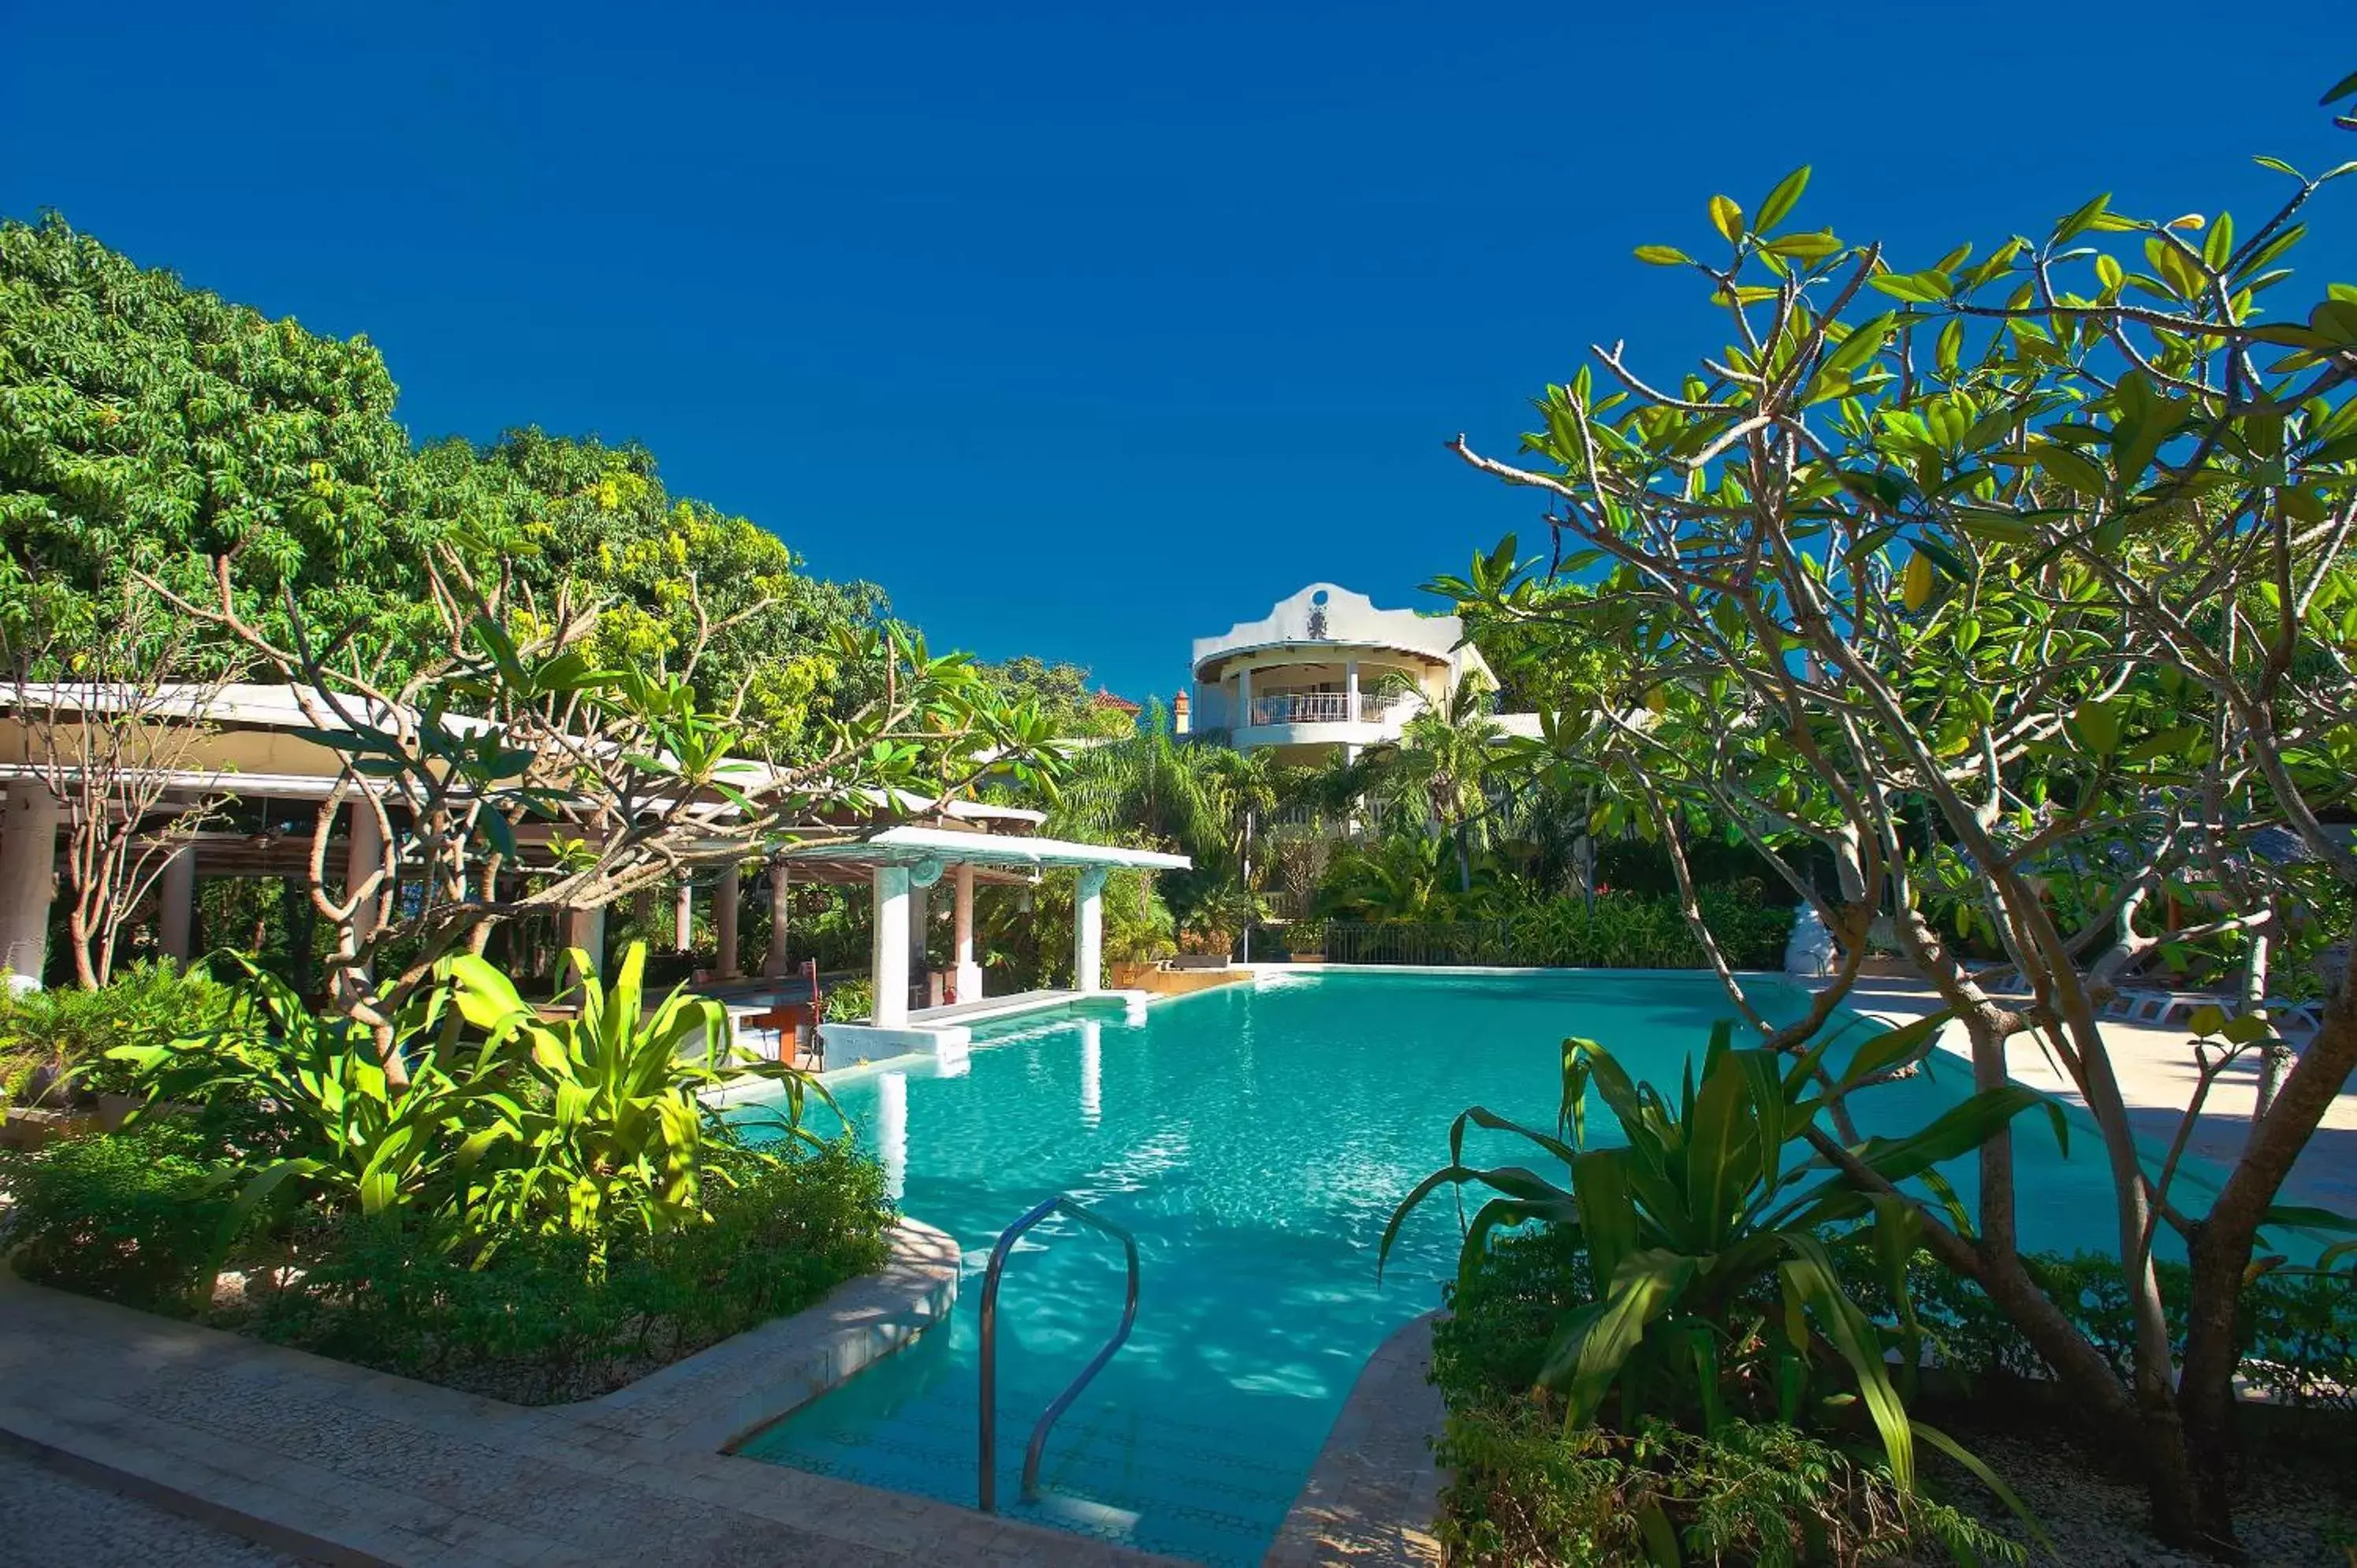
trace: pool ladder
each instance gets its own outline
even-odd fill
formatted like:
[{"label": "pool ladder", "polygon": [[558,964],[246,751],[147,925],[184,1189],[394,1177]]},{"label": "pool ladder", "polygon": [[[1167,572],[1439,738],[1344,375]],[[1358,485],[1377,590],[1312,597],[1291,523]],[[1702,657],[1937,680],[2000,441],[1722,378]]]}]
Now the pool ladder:
[{"label": "pool ladder", "polygon": [[997,1240],[987,1267],[980,1308],[981,1336],[979,1444],[979,1509],[996,1512],[996,1301],[1004,1266],[1018,1237],[1059,1210],[1124,1243],[1126,1258],[1126,1298],[1120,1326],[1090,1362],[1043,1412],[1030,1434],[1022,1476],[1022,1497],[1028,1501],[1039,1493],[1038,1477],[1045,1443],[1053,1424],[1128,1338],[1136,1316],[1140,1258],[1133,1233],[1099,1216],[1061,1193],[1039,1204],[1008,1227]]}]

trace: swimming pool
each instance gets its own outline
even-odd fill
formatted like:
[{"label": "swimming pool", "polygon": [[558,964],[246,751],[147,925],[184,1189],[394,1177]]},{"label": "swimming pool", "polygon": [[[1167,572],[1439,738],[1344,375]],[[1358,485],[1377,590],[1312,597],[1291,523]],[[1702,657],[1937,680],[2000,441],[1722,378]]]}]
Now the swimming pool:
[{"label": "swimming pool", "polygon": [[[1437,1281],[1453,1271],[1458,1235],[1446,1198],[1430,1202],[1406,1229],[1380,1283],[1374,1255],[1397,1198],[1444,1159],[1448,1121],[1475,1102],[1545,1129],[1559,1101],[1559,1041],[1569,1033],[1603,1040],[1638,1077],[1671,1083],[1729,1005],[1713,978],[1682,973],[1480,974],[1353,971],[1277,975],[1156,1004],[1137,1016],[1094,1005],[978,1033],[969,1063],[947,1071],[916,1061],[855,1075],[833,1086],[842,1109],[885,1163],[905,1212],[956,1237],[969,1271],[952,1321],[747,1441],[742,1455],[973,1506],[975,1495],[979,1274],[1000,1231],[1041,1198],[1063,1191],[1136,1234],[1143,1267],[1134,1337],[1057,1425],[1046,1451],[1039,1503],[1019,1501],[1019,1468],[1030,1424],[1119,1321],[1125,1280],[1120,1247],[1073,1223],[1050,1219],[1009,1258],[1000,1295],[998,1491],[1001,1511],[1201,1562],[1257,1563],[1297,1495],[1363,1363],[1391,1332],[1438,1303]],[[2106,1246],[2110,1237],[2110,1187],[2092,1140],[2062,1162],[2041,1117],[2020,1122],[2025,1247]],[[1955,1065],[1877,1091],[1859,1119],[1868,1132],[1918,1125],[1969,1090],[1967,1072]],[[1770,1015],[1799,1016],[1800,992],[1769,984],[1757,998]],[[1616,1136],[1609,1112],[1591,1104],[1590,1137]],[[1971,1201],[1968,1161],[1950,1174]]]}]

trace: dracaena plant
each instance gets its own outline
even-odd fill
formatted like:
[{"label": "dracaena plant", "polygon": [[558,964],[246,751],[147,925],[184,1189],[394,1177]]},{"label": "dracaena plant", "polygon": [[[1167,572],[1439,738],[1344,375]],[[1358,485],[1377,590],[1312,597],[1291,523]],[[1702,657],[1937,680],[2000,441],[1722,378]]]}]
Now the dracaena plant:
[{"label": "dracaena plant", "polygon": [[491,1215],[504,1221],[598,1236],[619,1222],[655,1232],[704,1219],[703,1184],[726,1175],[704,1158],[715,1119],[704,1098],[709,1092],[769,1080],[780,1085],[775,1112],[790,1133],[813,1140],[800,1116],[806,1089],[824,1093],[790,1066],[756,1058],[729,1047],[726,1011],[716,1003],[675,988],[651,1009],[645,1005],[643,943],[632,943],[608,981],[579,949],[567,955],[578,980],[567,995],[576,1004],[569,1016],[549,1016],[522,998],[508,977],[480,959],[464,956],[447,961],[451,1007],[485,1039],[485,1054],[516,1053],[520,1090],[497,1101],[507,1141],[519,1154],[491,1182],[486,1201]]},{"label": "dracaena plant", "polygon": [[142,1114],[190,1105],[214,1109],[236,1120],[232,1139],[244,1154],[228,1234],[264,1204],[291,1200],[374,1214],[396,1208],[468,1211],[478,1204],[488,1160],[511,1134],[499,1053],[465,1040],[462,1020],[441,990],[421,993],[391,1015],[393,1037],[409,1070],[398,1079],[384,1069],[374,1031],[347,1017],[316,1015],[286,983],[241,955],[230,955],[245,974],[254,1003],[204,1036],[111,1050],[147,1093]]},{"label": "dracaena plant", "polygon": [[[1561,1316],[1543,1360],[1538,1384],[1564,1400],[1566,1426],[1668,1417],[1711,1434],[1733,1418],[1818,1422],[1855,1400],[1867,1408],[1895,1484],[1911,1489],[1919,1438],[1958,1458],[2012,1502],[1997,1480],[1944,1434],[1909,1419],[1886,1352],[1897,1348],[1902,1374],[1919,1359],[1922,1337],[1907,1294],[1906,1265],[1921,1237],[1913,1209],[1827,1168],[1808,1142],[1829,1098],[1838,1099],[1918,1051],[1937,1018],[1873,1037],[1853,1052],[1838,1079],[1824,1070],[1824,1043],[1794,1058],[1765,1048],[1733,1049],[1726,1023],[1714,1030],[1697,1078],[1691,1060],[1675,1098],[1633,1079],[1607,1049],[1588,1039],[1565,1041],[1558,1130],[1544,1133],[1476,1106],[1452,1123],[1449,1163],[1420,1182],[1399,1205],[1381,1242],[1386,1257],[1409,1213],[1443,1187],[1491,1191],[1466,1226],[1460,1268],[1469,1278],[1493,1232],[1535,1220],[1569,1235],[1593,1292]],[[1972,1150],[2029,1107],[2044,1104],[2062,1134],[2061,1111],[2029,1090],[2011,1085],[1969,1096],[1916,1134],[1860,1140],[1852,1155],[1893,1184],[1931,1175],[1935,1164]],[[1895,1326],[1879,1326],[1845,1291],[1830,1247],[1870,1246],[1899,1309]],[[1565,1169],[1559,1178],[1520,1165],[1478,1167],[1463,1158],[1469,1127],[1522,1137]],[[1619,1122],[1624,1144],[1591,1143],[1585,1110],[1591,1089]]]}]

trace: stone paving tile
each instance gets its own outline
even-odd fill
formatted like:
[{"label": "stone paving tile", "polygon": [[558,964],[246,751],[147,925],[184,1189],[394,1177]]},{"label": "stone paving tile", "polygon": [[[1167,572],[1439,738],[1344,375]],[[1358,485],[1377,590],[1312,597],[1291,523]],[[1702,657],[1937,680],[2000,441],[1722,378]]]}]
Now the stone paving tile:
[{"label": "stone paving tile", "polygon": [[11,1446],[0,1445],[0,1556],[16,1568],[293,1568],[301,1561],[51,1468]]}]

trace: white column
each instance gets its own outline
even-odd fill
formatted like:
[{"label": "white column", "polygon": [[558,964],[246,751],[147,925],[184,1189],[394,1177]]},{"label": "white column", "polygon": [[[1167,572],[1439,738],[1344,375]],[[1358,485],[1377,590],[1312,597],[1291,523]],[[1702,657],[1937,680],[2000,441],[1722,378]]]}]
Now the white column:
[{"label": "white column", "polygon": [[979,1000],[984,994],[983,971],[976,956],[974,924],[974,875],[971,865],[959,865],[954,871],[954,950],[956,998],[961,1003]]},{"label": "white column", "polygon": [[[349,804],[348,849],[344,885],[347,897],[383,867],[383,835],[374,802],[357,798]],[[376,929],[377,901],[372,897],[356,911],[353,926],[355,939],[364,942]],[[381,884],[376,891],[380,897],[384,890]]]},{"label": "white column", "polygon": [[1237,677],[1237,712],[1234,722],[1234,727],[1239,730],[1252,725],[1251,703],[1251,672],[1249,669],[1240,669]]},{"label": "white column", "polygon": [[[347,808],[347,855],[343,886],[345,897],[350,898],[383,871],[383,832],[373,803],[364,797],[351,799]],[[355,906],[350,927],[351,952],[357,952],[373,933],[377,924],[378,902],[386,889],[380,880],[370,896]],[[372,978],[365,969],[346,971],[338,986],[349,1000],[366,995],[371,989]]]},{"label": "white column", "polygon": [[0,969],[9,988],[18,992],[40,988],[45,963],[48,926],[56,883],[55,869],[59,800],[44,783],[30,778],[9,780],[5,809],[0,809]]},{"label": "white column", "polygon": [[1356,660],[1348,660],[1345,669],[1346,706],[1345,717],[1348,722],[1356,723],[1361,720],[1360,667]]},{"label": "white column", "polygon": [[[574,908],[567,910],[563,918],[563,939],[567,949],[580,949],[587,956],[588,962],[603,974],[606,910],[600,907],[596,908]],[[561,965],[558,979],[560,989],[569,986],[580,978],[568,960]]]},{"label": "white column", "polygon": [[715,917],[716,934],[716,977],[735,977],[739,972],[739,920],[742,892],[738,867],[733,863],[723,867],[715,889]]},{"label": "white column", "polygon": [[872,872],[873,899],[871,968],[875,1002],[871,1023],[878,1028],[901,1028],[907,1025],[909,961],[909,872],[904,866],[878,865]]},{"label": "white column", "polygon": [[194,912],[197,848],[192,844],[183,844],[166,862],[156,880],[158,945],[165,955],[184,964],[194,956]]},{"label": "white column", "polygon": [[1103,890],[1107,874],[1105,867],[1090,865],[1080,872],[1075,902],[1075,988],[1086,993],[1102,990],[1102,961]]},{"label": "white column", "polygon": [[693,889],[690,882],[683,877],[678,884],[675,894],[673,950],[683,952],[689,950],[693,944]]},{"label": "white column", "polygon": [[789,972],[789,938],[791,884],[786,860],[780,858],[771,861],[770,872],[771,930],[770,946],[764,959],[763,974],[770,978],[783,978]]}]

